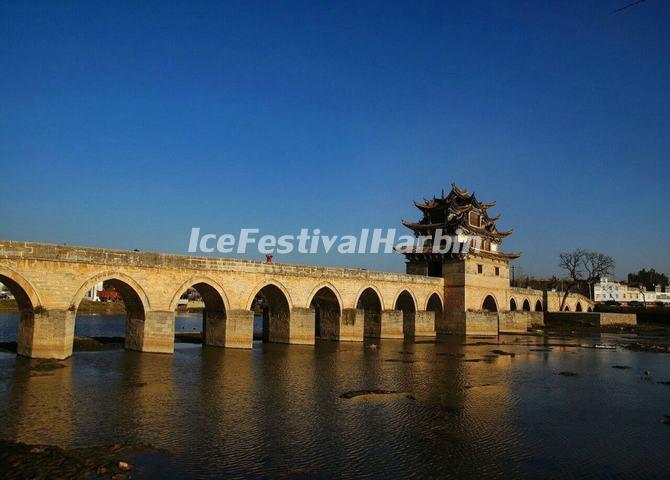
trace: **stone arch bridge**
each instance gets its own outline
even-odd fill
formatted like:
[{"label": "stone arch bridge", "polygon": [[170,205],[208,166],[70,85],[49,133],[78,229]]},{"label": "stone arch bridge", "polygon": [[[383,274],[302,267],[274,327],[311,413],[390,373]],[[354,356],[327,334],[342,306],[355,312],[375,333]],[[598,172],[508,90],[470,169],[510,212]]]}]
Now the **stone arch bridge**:
[{"label": "stone arch bridge", "polygon": [[93,286],[102,281],[110,282],[122,295],[127,313],[125,338],[126,348],[147,352],[172,353],[174,348],[175,312],[180,297],[190,288],[195,288],[204,299],[203,342],[208,345],[242,348],[252,348],[254,311],[263,311],[264,338],[272,342],[313,344],[317,333],[322,338],[344,341],[363,341],[363,337],[384,338],[435,335],[435,326],[442,318],[444,301],[444,280],[440,278],[363,270],[263,263],[254,261],[136,252],[13,241],[0,241],[0,281],[14,293],[20,312],[17,353],[30,357],[63,359],[72,354],[76,313],[82,299]]}]

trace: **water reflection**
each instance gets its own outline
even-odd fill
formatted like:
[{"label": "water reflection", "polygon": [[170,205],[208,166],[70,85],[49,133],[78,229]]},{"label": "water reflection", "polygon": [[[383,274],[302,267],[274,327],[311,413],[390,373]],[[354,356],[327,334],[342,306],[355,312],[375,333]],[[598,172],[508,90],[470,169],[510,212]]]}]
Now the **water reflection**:
[{"label": "water reflection", "polygon": [[[495,345],[452,337],[417,343],[388,340],[360,343],[317,342],[316,347],[255,343],[253,350],[225,349],[178,343],[174,355],[145,354],[131,351],[77,352],[70,360],[53,362],[63,367],[42,367],[43,362],[0,353],[0,437],[32,443],[50,443],[66,447],[118,443],[148,443],[170,450],[181,470],[200,477],[280,476],[295,474],[329,478],[370,476],[447,477],[508,475],[513,476],[563,476],[586,475],[662,476],[665,468],[668,427],[657,422],[670,401],[670,387],[643,378],[642,372],[649,369],[655,380],[670,380],[667,355],[579,348],[579,344],[593,340],[507,336],[492,340]],[[344,399],[339,396],[346,391],[370,389],[396,390],[410,395],[380,395]],[[555,375],[563,370],[578,373],[573,377]],[[496,348],[515,355],[492,354]],[[546,352],[545,341],[558,345]],[[631,366],[626,370],[612,369],[612,365]]]}]

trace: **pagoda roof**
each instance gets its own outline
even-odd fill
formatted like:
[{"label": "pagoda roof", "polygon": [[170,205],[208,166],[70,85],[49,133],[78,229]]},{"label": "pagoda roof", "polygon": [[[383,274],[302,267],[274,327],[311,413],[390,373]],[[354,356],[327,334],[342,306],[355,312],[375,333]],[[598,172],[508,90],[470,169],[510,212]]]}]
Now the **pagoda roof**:
[{"label": "pagoda roof", "polygon": [[[415,201],[414,205],[422,212],[423,218],[415,222],[402,219],[402,224],[412,230],[415,235],[434,235],[437,229],[442,229],[444,235],[453,235],[460,231],[462,234],[481,237],[500,243],[502,239],[512,234],[512,230],[498,230],[496,223],[501,217],[500,215],[489,215],[488,210],[497,204],[493,202],[482,202],[477,198],[475,193],[470,193],[465,189],[460,188],[453,182],[449,193],[445,195],[444,189],[441,195],[428,199],[424,198],[422,203]],[[477,251],[478,254],[489,255],[499,258],[516,258],[521,254],[508,254],[497,251],[493,252],[489,251],[483,252]],[[412,252],[413,255],[427,254],[425,252]],[[470,216],[471,212],[477,216]]]},{"label": "pagoda roof", "polygon": [[453,183],[451,185],[452,189],[446,197],[443,190],[441,197],[434,197],[430,199],[423,198],[423,203],[414,202],[416,207],[423,211],[429,211],[435,209],[439,209],[447,207],[454,210],[458,209],[467,210],[473,209],[482,210],[487,210],[495,206],[497,202],[480,202],[476,197],[475,193],[469,194],[467,190],[461,189]]}]

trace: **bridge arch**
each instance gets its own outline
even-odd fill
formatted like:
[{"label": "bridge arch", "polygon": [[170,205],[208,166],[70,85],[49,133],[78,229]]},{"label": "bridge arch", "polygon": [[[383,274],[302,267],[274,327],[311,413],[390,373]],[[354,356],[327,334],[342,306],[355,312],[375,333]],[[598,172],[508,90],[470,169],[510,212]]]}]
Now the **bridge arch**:
[{"label": "bridge arch", "polygon": [[494,295],[492,294],[488,294],[484,299],[482,305],[482,309],[483,311],[494,312],[498,312],[498,305]]},{"label": "bridge arch", "polygon": [[110,270],[95,274],[87,279],[81,286],[72,298],[70,305],[70,310],[76,310],[79,306],[85,294],[98,283],[109,280],[119,282],[126,285],[133,291],[139,301],[138,307],[141,306],[144,312],[150,310],[150,302],[144,290],[138,282],[127,274],[114,270]]},{"label": "bridge arch", "polygon": [[415,333],[415,328],[417,304],[415,298],[409,289],[402,289],[397,295],[394,304],[394,309],[402,311],[403,321],[403,334],[413,336]]},{"label": "bridge arch", "polygon": [[576,312],[582,312],[583,310],[582,305],[580,301],[577,301],[575,309]]},{"label": "bridge arch", "polygon": [[435,318],[434,327],[436,332],[441,331],[441,326],[443,322],[444,309],[443,302],[441,297],[438,292],[434,292],[429,295],[426,303],[425,310],[434,312]]},{"label": "bridge arch", "polygon": [[380,291],[377,286],[371,285],[366,285],[360,289],[357,295],[354,303],[353,308],[359,308],[358,306],[360,303],[362,296],[369,290],[375,293],[380,303],[380,311],[385,309],[383,297]]},{"label": "bridge arch", "polygon": [[364,336],[379,338],[381,335],[381,313],[384,307],[383,303],[383,299],[380,293],[376,287],[370,286],[364,288],[358,295],[355,308],[364,310]]},{"label": "bridge arch", "polygon": [[407,303],[409,306],[409,301],[411,301],[412,307],[414,311],[418,310],[418,303],[416,297],[411,289],[404,287],[398,289],[395,295],[393,302],[394,307],[393,308],[397,309],[399,299],[403,303]]},{"label": "bridge arch", "polygon": [[332,283],[328,282],[322,282],[312,289],[308,297],[308,301],[305,307],[310,308],[312,304],[314,298],[317,293],[325,288],[331,291],[336,298],[340,309],[344,308],[344,304],[340,293],[336,287]]},{"label": "bridge arch", "polygon": [[252,290],[252,294],[248,297],[246,305],[248,310],[251,308],[257,296],[264,287],[270,286],[274,286],[283,293],[288,303],[289,308],[293,308],[293,302],[287,288],[279,281],[273,278],[259,282]]},{"label": "bridge arch", "polygon": [[291,299],[286,288],[279,282],[273,280],[260,283],[255,290],[250,300],[248,309],[255,312],[260,310],[262,317],[262,338],[264,342],[290,343],[291,334],[291,311],[293,308]]},{"label": "bridge arch", "polygon": [[73,296],[69,310],[75,313],[74,320],[67,325],[67,337],[73,339],[75,331],[76,313],[84,296],[92,287],[101,282],[108,282],[120,294],[126,310],[125,333],[125,348],[135,350],[142,350],[145,337],[145,326],[146,315],[151,309],[147,295],[139,283],[131,277],[121,272],[111,270],[98,273],[87,279]]},{"label": "bridge arch", "polygon": [[528,299],[527,298],[523,300],[522,310],[525,311],[531,311],[530,303]]},{"label": "bridge arch", "polygon": [[27,356],[31,355],[35,323],[35,310],[41,308],[41,301],[35,289],[30,282],[17,272],[11,269],[4,267],[0,267],[0,283],[6,286],[14,298],[19,310],[19,320],[17,336],[17,353],[21,355]]},{"label": "bridge arch", "polygon": [[0,283],[4,284],[11,292],[20,308],[24,307],[32,309],[42,305],[41,299],[33,285],[19,273],[7,267],[0,267]]},{"label": "bridge arch", "polygon": [[535,311],[542,311],[543,309],[542,303],[540,299],[538,299],[535,304]]},{"label": "bridge arch", "polygon": [[323,339],[334,340],[339,340],[340,336],[340,320],[342,312],[342,302],[338,290],[331,284],[326,282],[316,287],[310,294],[308,308],[314,309],[315,329],[315,336]]},{"label": "bridge arch", "polygon": [[517,304],[515,299],[513,298],[511,298],[510,301],[510,311],[516,311],[517,309]]},{"label": "bridge arch", "polygon": [[191,289],[195,290],[202,300],[204,307],[202,314],[202,318],[201,337],[203,345],[221,346],[225,346],[227,312],[229,309],[229,304],[223,288],[214,280],[205,276],[197,276],[191,278],[179,287],[170,305],[170,311],[176,311],[178,307],[179,301],[183,295]]},{"label": "bridge arch", "polygon": [[442,311],[444,307],[444,302],[442,296],[439,292],[433,291],[428,294],[425,305],[424,310],[429,310],[434,311],[430,307],[436,308],[439,303],[439,307]]},{"label": "bridge arch", "polygon": [[202,284],[201,289],[205,286],[209,287],[214,290],[220,297],[226,310],[230,310],[230,304],[224,290],[220,284],[212,278],[205,276],[194,276],[182,284],[177,290],[170,303],[169,311],[173,311],[177,309],[179,300],[190,288],[194,288],[196,290],[202,295],[202,293],[198,290],[197,286]]}]

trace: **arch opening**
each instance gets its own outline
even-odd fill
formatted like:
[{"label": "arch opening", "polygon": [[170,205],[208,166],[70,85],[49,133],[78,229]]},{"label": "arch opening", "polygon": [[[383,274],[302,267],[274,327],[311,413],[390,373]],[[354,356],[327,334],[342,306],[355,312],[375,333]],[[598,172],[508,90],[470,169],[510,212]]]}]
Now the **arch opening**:
[{"label": "arch opening", "polygon": [[315,335],[321,339],[338,340],[340,336],[340,322],[341,308],[337,297],[331,288],[324,286],[315,293],[310,303],[310,308],[314,309],[315,325]]},{"label": "arch opening", "polygon": [[382,304],[378,294],[374,289],[367,287],[361,294],[358,300],[356,308],[364,310],[364,336],[377,338],[381,336],[381,314]]},{"label": "arch opening", "polygon": [[85,290],[82,298],[75,299],[72,306],[75,312],[74,335],[86,337],[123,337],[126,349],[140,349],[144,333],[145,307],[141,297],[134,287],[125,281],[115,277],[111,276],[108,278],[95,280],[84,286]]},{"label": "arch opening", "polygon": [[542,311],[543,307],[542,306],[542,302],[538,299],[536,302],[535,307],[535,311]]},{"label": "arch opening", "polygon": [[277,286],[273,284],[268,284],[259,290],[252,303],[251,309],[254,313],[254,340],[259,339],[265,342],[276,342],[285,343],[289,341],[290,335],[290,308],[288,300],[283,291]]},{"label": "arch opening", "polygon": [[0,275],[0,284],[3,288],[0,291],[1,300],[5,307],[10,311],[15,310],[17,314],[8,314],[6,319],[0,327],[0,341],[5,342],[17,342],[17,352],[20,354],[26,354],[30,351],[34,324],[35,307],[28,294],[20,284],[5,275]]},{"label": "arch opening", "polygon": [[583,310],[581,303],[581,302],[578,301],[576,305],[575,311],[578,312],[582,312]]},{"label": "arch opening", "polygon": [[437,293],[433,293],[429,298],[427,303],[426,310],[434,312],[435,318],[435,331],[440,333],[443,320],[443,306],[440,298]]},{"label": "arch opening", "polygon": [[510,301],[510,311],[515,311],[517,310],[517,306],[516,302],[514,298],[511,298]]},{"label": "arch opening", "polygon": [[226,310],[224,299],[215,287],[205,282],[198,282],[187,288],[181,295],[176,306],[175,325],[176,341],[200,343],[204,345],[225,346]]},{"label": "arch opening", "polygon": [[522,307],[523,311],[529,311],[531,310],[530,303],[528,299],[524,299],[524,301]]},{"label": "arch opening", "polygon": [[498,311],[497,304],[495,298],[491,295],[487,295],[484,300],[482,306],[482,310],[488,312],[496,312]]},{"label": "arch opening", "polygon": [[403,333],[406,335],[413,336],[415,332],[416,308],[414,300],[411,294],[407,290],[403,290],[398,296],[394,308],[401,311],[403,316]]},{"label": "arch opening", "polygon": [[570,311],[570,307],[567,305],[565,305],[564,308],[563,312],[564,311],[568,312]]}]

